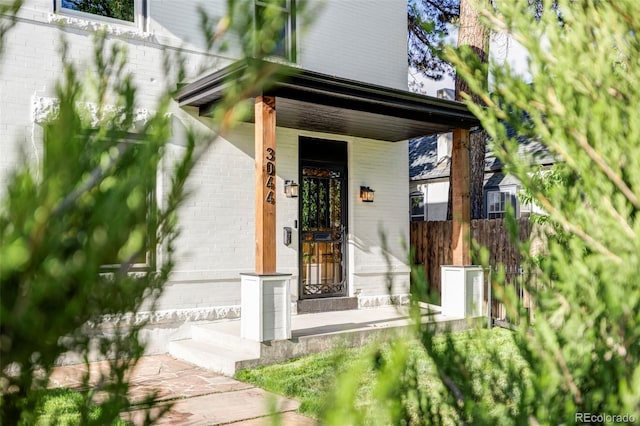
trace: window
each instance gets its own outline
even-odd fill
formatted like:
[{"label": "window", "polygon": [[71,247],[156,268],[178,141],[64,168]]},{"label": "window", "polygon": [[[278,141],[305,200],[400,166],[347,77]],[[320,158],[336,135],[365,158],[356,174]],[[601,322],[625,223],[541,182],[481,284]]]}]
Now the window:
[{"label": "window", "polygon": [[146,0],[55,0],[55,6],[57,12],[87,19],[94,19],[98,17],[103,20],[115,23],[130,25],[138,25],[143,15],[144,4],[146,4]]},{"label": "window", "polygon": [[[141,270],[155,267],[156,231],[155,211],[156,197],[155,191],[156,181],[155,176],[151,176],[148,181],[145,181],[143,186],[147,190],[140,192],[141,196],[138,198],[143,201],[135,203],[136,200],[132,199],[135,194],[133,191],[124,201],[129,205],[137,205],[138,207],[128,211],[133,212],[129,219],[132,223],[146,223],[146,238],[144,242],[144,249],[133,261],[131,266],[133,270]],[[124,140],[128,154],[134,161],[141,156],[140,151],[143,147],[144,142],[139,140],[136,135],[130,134],[128,138]],[[112,269],[120,266],[118,258],[115,258],[103,267],[106,269]],[[117,169],[114,175],[123,177],[128,173],[126,167]],[[123,235],[122,237],[123,241],[127,237]]]},{"label": "window", "polygon": [[509,204],[511,204],[511,208],[516,212],[516,197],[512,192],[496,190],[487,192],[487,219],[502,218],[506,212]]},{"label": "window", "polygon": [[411,194],[411,221],[424,221],[426,214],[426,206],[424,194],[420,192],[416,192]]},{"label": "window", "polygon": [[294,0],[255,0],[255,17],[256,33],[258,37],[262,37],[274,39],[275,45],[269,51],[267,56],[280,57],[292,62],[296,60],[295,53],[296,49],[295,42],[295,13]]},{"label": "window", "polygon": [[[86,226],[90,229],[98,229],[97,224],[108,224],[116,221],[124,226],[115,229],[106,227],[104,230],[108,238],[104,239],[102,252],[105,257],[103,268],[105,272],[120,268],[122,260],[121,251],[134,232],[141,238],[142,248],[137,256],[129,259],[131,271],[149,270],[155,268],[156,243],[156,200],[155,191],[156,181],[155,172],[158,163],[149,161],[147,167],[142,167],[151,157],[139,135],[123,132],[112,133],[105,137],[96,137],[97,130],[88,130],[79,135],[75,136],[76,146],[59,143],[61,138],[48,135],[60,134],[57,121],[45,124],[44,163],[43,161],[45,179],[52,174],[58,180],[68,182],[80,182],[87,177],[87,170],[98,170],[105,159],[104,153],[119,150],[121,157],[114,169],[103,179],[101,184],[92,188],[90,192],[99,192],[99,197],[86,197],[93,211],[80,226]],[[62,168],[60,164],[69,155],[74,158],[73,166]],[[124,204],[126,208],[113,208]],[[54,139],[56,143],[46,143]]]}]

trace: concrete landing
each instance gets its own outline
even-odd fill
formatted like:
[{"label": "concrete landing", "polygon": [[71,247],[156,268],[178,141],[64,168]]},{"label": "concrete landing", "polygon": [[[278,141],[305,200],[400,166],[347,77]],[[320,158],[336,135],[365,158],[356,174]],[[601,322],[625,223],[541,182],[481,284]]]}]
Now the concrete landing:
[{"label": "concrete landing", "polygon": [[[339,347],[355,347],[364,345],[380,338],[386,338],[407,330],[410,325],[407,306],[390,306],[377,308],[293,315],[291,319],[292,329],[292,338],[287,340],[277,340],[260,343],[240,338],[240,320],[233,320],[194,324],[191,328],[191,338],[170,342],[169,353],[173,356],[198,366],[230,376],[238,370],[282,362],[290,359]],[[423,312],[422,322],[427,326],[433,327],[437,330],[460,330],[468,328],[473,322],[459,318],[446,317],[426,308]]]}]

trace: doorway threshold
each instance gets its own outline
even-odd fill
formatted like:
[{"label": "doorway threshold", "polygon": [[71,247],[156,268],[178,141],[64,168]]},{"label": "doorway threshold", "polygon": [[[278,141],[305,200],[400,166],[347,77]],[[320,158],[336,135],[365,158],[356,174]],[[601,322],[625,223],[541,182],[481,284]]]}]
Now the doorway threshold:
[{"label": "doorway threshold", "polygon": [[354,310],[358,309],[358,297],[327,297],[323,298],[311,299],[297,300],[297,314],[315,313],[350,310]]}]

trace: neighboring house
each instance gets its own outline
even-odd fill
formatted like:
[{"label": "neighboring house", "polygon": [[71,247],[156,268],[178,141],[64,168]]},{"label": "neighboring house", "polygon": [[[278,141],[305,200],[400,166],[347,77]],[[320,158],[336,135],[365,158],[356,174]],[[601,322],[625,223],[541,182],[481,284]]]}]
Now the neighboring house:
[{"label": "neighboring house", "polygon": [[[413,139],[409,143],[410,201],[410,221],[446,221],[448,196],[452,137],[450,132]],[[503,164],[491,152],[487,152],[485,158],[485,172],[483,188],[484,210],[483,218],[491,219],[503,217],[509,204],[514,210],[518,218],[541,212],[538,207],[528,204],[521,204],[517,196],[521,188],[520,182],[513,176],[503,173]],[[555,161],[541,143],[527,138],[520,138],[520,154],[532,157],[535,164],[544,167],[552,165]],[[437,97],[448,99],[453,99],[453,89],[440,89]]]},{"label": "neighboring house", "polygon": [[[291,302],[305,310],[304,301],[318,301],[314,309],[327,310],[349,306],[357,308],[378,306],[408,295],[410,270],[401,237],[408,237],[408,139],[473,126],[477,122],[463,105],[407,92],[406,0],[374,0],[366,2],[327,0],[309,30],[298,36],[293,31],[296,17],[295,0],[281,0],[282,12],[287,21],[276,59],[300,71],[295,77],[265,93],[276,101],[277,165],[273,197],[277,272],[291,275]],[[135,0],[129,13],[118,19],[71,10],[65,0],[25,0],[15,28],[9,33],[1,65],[0,164],[0,195],[23,152],[35,164],[41,166],[43,121],[55,107],[54,83],[61,70],[57,41],[64,35],[69,45],[67,61],[82,61],[91,54],[91,33],[103,25],[110,37],[129,45],[129,69],[134,71],[141,96],[141,113],[152,107],[164,84],[163,50],[183,48],[187,68],[192,76],[206,63],[208,71],[203,78],[190,78],[172,108],[174,126],[173,139],[157,180],[157,202],[163,202],[171,155],[185,149],[182,128],[193,125],[213,136],[212,123],[206,112],[218,100],[226,79],[244,66],[233,47],[222,55],[205,54],[205,43],[198,30],[198,4],[213,16],[224,16],[227,0]],[[240,315],[240,274],[254,271],[256,252],[256,196],[254,124],[249,121],[214,143],[191,176],[190,198],[180,212],[181,233],[177,242],[176,266],[149,327],[150,352],[165,352],[167,341],[180,334],[182,325],[188,321],[236,318]],[[300,197],[288,198],[284,192],[285,180],[299,184]],[[361,191],[372,188],[373,202],[362,202]],[[162,247],[151,247],[150,257],[162,258]],[[390,295],[386,281],[391,270],[395,283]],[[381,230],[388,236],[383,247]],[[255,0],[256,11],[264,2]]]}]

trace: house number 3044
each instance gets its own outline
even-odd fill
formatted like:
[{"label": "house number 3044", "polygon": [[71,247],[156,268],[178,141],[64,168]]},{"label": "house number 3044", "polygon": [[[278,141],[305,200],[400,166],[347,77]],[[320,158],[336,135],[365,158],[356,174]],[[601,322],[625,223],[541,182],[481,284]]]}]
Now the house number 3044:
[{"label": "house number 3044", "polygon": [[275,204],[274,189],[275,191],[275,150],[272,148],[266,148],[266,170],[267,178],[265,186],[267,190],[266,201],[271,204]]}]

